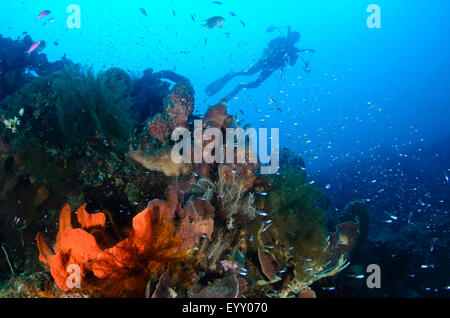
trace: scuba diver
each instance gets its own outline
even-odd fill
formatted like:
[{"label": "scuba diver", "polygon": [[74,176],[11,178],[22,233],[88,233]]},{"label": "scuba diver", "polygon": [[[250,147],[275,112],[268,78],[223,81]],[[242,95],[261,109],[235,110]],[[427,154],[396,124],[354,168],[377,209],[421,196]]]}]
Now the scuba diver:
[{"label": "scuba diver", "polygon": [[[300,40],[300,34],[295,31],[291,31],[290,26],[287,26],[287,35],[278,37],[269,42],[268,47],[264,51],[262,58],[255,64],[247,70],[239,72],[230,73],[210,84],[205,90],[206,94],[209,96],[213,96],[219,91],[231,80],[237,76],[250,76],[259,73],[258,77],[255,81],[245,84],[242,83],[238,85],[225,97],[221,100],[227,101],[241,90],[245,88],[256,88],[266,80],[272,73],[278,69],[279,69],[281,73],[288,62],[293,67],[300,56],[304,64],[303,70],[310,73],[309,60],[314,51],[310,49],[299,49],[294,46]],[[280,28],[273,27],[269,27],[266,32],[271,32],[274,30]]]}]

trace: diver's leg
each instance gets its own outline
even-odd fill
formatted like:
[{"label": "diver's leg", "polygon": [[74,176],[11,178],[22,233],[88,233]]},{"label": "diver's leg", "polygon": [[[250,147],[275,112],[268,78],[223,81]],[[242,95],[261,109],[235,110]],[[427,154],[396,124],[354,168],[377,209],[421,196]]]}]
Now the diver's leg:
[{"label": "diver's leg", "polygon": [[242,89],[247,85],[240,83],[242,84],[238,84],[227,96],[223,97],[221,101],[223,102],[227,102],[233,97]]},{"label": "diver's leg", "polygon": [[214,95],[222,89],[230,80],[234,78],[235,75],[233,73],[229,73],[224,76],[213,82],[205,88],[205,91],[208,96],[212,96]]},{"label": "diver's leg", "polygon": [[[228,82],[234,78],[234,77],[243,75],[246,76],[250,76],[260,71],[261,67],[260,67],[259,63],[251,67],[250,69],[243,71],[235,73],[229,73],[217,80],[210,84],[205,90],[205,91],[209,97],[215,94],[223,88]],[[236,93],[241,89],[239,84],[232,92],[236,91]]]},{"label": "diver's leg", "polygon": [[261,67],[258,62],[258,64],[253,65],[250,69],[239,72],[233,74],[233,78],[235,76],[251,76],[261,71]]},{"label": "diver's leg", "polygon": [[245,88],[255,88],[257,87],[264,82],[264,80],[268,78],[273,72],[274,71],[264,70],[259,76],[256,80],[247,84],[242,84],[242,83],[236,86],[228,95],[221,99],[224,101],[228,101],[233,97],[241,90]]},{"label": "diver's leg", "polygon": [[243,88],[255,88],[261,85],[273,72],[274,71],[264,70],[258,77],[256,80],[245,85],[244,86]]},{"label": "diver's leg", "polygon": [[261,68],[259,64],[256,64],[246,70],[238,72],[231,72],[225,75],[222,79],[226,79],[228,81],[232,79],[237,76],[251,76],[261,71]]}]

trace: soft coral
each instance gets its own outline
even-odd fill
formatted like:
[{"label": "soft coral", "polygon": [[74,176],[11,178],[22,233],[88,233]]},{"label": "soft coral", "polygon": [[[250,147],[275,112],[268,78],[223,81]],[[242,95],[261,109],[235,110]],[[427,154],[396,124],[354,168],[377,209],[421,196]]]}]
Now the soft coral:
[{"label": "soft coral", "polygon": [[90,214],[86,212],[84,205],[78,209],[77,218],[80,228],[72,228],[70,207],[66,205],[61,211],[59,222],[59,229],[53,251],[47,244],[42,233],[36,234],[41,261],[50,266],[50,271],[58,287],[65,291],[70,289],[67,283],[70,274],[67,270],[68,265],[75,264],[79,266],[82,283],[82,288],[97,292],[103,296],[129,296],[144,295],[145,287],[148,280],[152,275],[158,276],[171,265],[178,264],[186,259],[186,251],[198,244],[200,236],[204,234],[210,238],[213,228],[213,218],[214,208],[207,202],[200,199],[190,200],[183,206],[184,192],[179,189],[178,181],[174,181],[165,192],[169,202],[161,200],[152,200],[145,209],[134,217],[132,223],[133,228],[129,237],[116,243],[111,247],[102,247],[91,229],[96,229],[102,231],[105,237],[105,217],[103,213]]}]

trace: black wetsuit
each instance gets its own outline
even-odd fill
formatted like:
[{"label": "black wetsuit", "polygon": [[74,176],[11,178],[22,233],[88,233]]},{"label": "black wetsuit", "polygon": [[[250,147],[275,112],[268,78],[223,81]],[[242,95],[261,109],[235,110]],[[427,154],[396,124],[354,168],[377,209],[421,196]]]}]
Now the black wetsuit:
[{"label": "black wetsuit", "polygon": [[299,56],[300,50],[290,44],[286,37],[279,37],[269,42],[268,48],[265,49],[263,57],[254,65],[248,70],[232,74],[236,76],[244,75],[249,76],[260,73],[257,79],[253,82],[246,84],[241,88],[253,88],[257,87],[275,71],[278,69],[282,70],[288,62],[292,66],[294,66]]},{"label": "black wetsuit", "polygon": [[266,80],[272,73],[278,69],[282,70],[288,62],[292,66],[295,64],[301,52],[302,51],[295,47],[295,43],[289,39],[290,32],[288,32],[288,36],[284,38],[284,36],[276,38],[269,42],[268,47],[264,50],[263,57],[255,64],[247,70],[228,74],[213,83],[206,89],[206,93],[210,96],[214,95],[219,90],[230,80],[237,76],[250,76],[259,73],[258,77],[255,81],[245,84],[240,84],[233,89],[224,99],[227,100],[238,93],[241,89],[248,88],[256,88]]}]

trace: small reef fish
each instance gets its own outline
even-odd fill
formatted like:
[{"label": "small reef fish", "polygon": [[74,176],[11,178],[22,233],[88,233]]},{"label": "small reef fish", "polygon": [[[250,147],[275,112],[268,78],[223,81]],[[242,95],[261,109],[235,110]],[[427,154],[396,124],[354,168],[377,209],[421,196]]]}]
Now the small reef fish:
[{"label": "small reef fish", "polygon": [[43,40],[41,40],[39,46],[34,50],[38,53],[44,50],[46,46],[46,42]]},{"label": "small reef fish", "polygon": [[242,20],[240,20],[241,23],[244,28],[246,25],[244,21]]},{"label": "small reef fish", "polygon": [[230,15],[234,17],[236,17],[236,14],[233,12],[229,12]]},{"label": "small reef fish", "polygon": [[363,279],[365,276],[362,274],[358,275],[356,274],[351,274],[353,275],[349,275],[347,276],[353,278],[358,279]]},{"label": "small reef fish", "polygon": [[34,42],[31,46],[28,51],[25,52],[29,55],[32,53],[30,52],[32,52],[38,48],[41,43],[41,41],[38,41]]},{"label": "small reef fish", "polygon": [[48,15],[48,13],[49,15],[51,11],[49,10],[45,10],[41,12],[36,18],[36,20],[38,20]]},{"label": "small reef fish", "polygon": [[267,28],[266,31],[266,32],[271,33],[277,28],[275,26],[271,26]]},{"label": "small reef fish", "polygon": [[140,7],[139,9],[142,14],[147,17],[148,16],[145,9]]},{"label": "small reef fish", "polygon": [[191,14],[190,16],[193,22],[195,23],[196,22],[195,15],[196,14]]},{"label": "small reef fish", "polygon": [[203,25],[205,28],[207,30],[220,27],[222,26],[225,20],[223,17],[218,16],[214,16],[206,20],[206,23]]},{"label": "small reef fish", "polygon": [[220,5],[224,4],[222,2],[218,1],[214,1],[211,3],[215,4]]},{"label": "small reef fish", "polygon": [[268,231],[266,230],[270,228],[272,224],[270,224],[268,225],[261,230],[261,233],[264,233],[266,231]]}]

